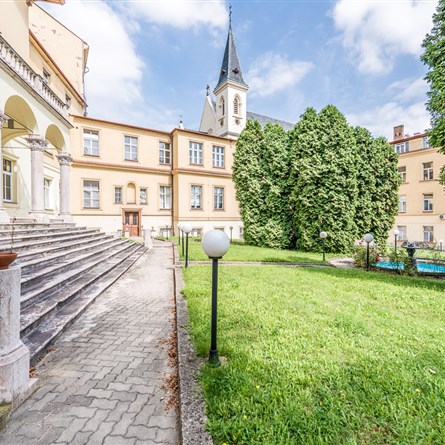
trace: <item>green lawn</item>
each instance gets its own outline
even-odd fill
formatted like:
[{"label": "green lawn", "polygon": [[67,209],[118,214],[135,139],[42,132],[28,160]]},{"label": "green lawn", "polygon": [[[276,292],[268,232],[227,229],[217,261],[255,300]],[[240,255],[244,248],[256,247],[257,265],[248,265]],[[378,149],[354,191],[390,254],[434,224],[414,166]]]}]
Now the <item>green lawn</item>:
[{"label": "green lawn", "polygon": [[[230,244],[229,250],[223,258],[224,261],[241,261],[264,262],[284,262],[307,263],[323,263],[322,258],[322,253],[305,252],[293,250],[280,250],[246,245],[238,243]],[[204,253],[201,246],[201,242],[193,239],[189,239],[189,258],[191,261],[196,260],[208,260],[208,258]],[[327,259],[340,256],[328,253],[326,256]],[[177,245],[182,260],[182,246]]]},{"label": "green lawn", "polygon": [[[204,367],[201,378],[207,404],[208,428],[217,445],[226,444],[308,445],[313,444],[445,444],[445,286],[443,282],[357,270],[310,268],[281,268],[276,266],[226,267],[220,268],[218,312],[218,344],[221,355],[227,357],[227,365],[215,369]],[[211,267],[194,266],[184,271],[186,285],[184,292],[189,307],[192,334],[200,356],[207,356],[209,347],[210,320]]]}]

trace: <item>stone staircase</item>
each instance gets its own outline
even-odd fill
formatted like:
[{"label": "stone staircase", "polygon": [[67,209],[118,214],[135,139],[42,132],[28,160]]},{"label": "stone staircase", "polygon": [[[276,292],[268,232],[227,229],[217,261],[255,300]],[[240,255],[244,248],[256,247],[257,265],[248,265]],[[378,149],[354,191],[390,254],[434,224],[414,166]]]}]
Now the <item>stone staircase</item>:
[{"label": "stone staircase", "polygon": [[122,275],[146,250],[144,245],[102,233],[97,229],[78,227],[73,224],[59,222],[48,224],[23,222],[19,223],[0,225],[0,251],[9,250],[13,227],[14,231],[13,251],[19,253],[14,265],[21,265],[21,340],[30,348],[31,362],[35,361],[68,325],[99,295]]}]

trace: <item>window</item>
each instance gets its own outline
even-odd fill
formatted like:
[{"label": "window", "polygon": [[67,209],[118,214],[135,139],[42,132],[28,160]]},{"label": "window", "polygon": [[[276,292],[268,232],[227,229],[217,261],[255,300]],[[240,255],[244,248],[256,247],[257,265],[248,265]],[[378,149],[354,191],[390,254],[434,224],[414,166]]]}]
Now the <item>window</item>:
[{"label": "window", "polygon": [[224,116],[225,114],[225,102],[224,97],[221,97],[220,104],[221,111],[221,115]]},{"label": "window", "polygon": [[402,166],[404,167],[398,167],[398,172],[402,180],[402,183],[406,183],[406,166]]},{"label": "window", "polygon": [[192,232],[191,233],[193,237],[202,237],[203,233],[203,229],[201,228],[192,228]]},{"label": "window", "polygon": [[65,94],[65,102],[68,108],[69,107],[71,106],[71,97],[67,94]]},{"label": "window", "polygon": [[423,137],[422,142],[422,148],[427,149],[425,148],[430,148],[429,139],[428,137]]},{"label": "window", "polygon": [[13,202],[13,161],[3,158],[3,202]]},{"label": "window", "polygon": [[406,226],[397,226],[397,229],[399,230],[398,241],[407,240],[407,230]]},{"label": "window", "polygon": [[50,197],[51,181],[50,179],[44,178],[44,208],[47,209],[51,209]]},{"label": "window", "polygon": [[244,238],[244,229],[245,228],[241,227],[239,229],[239,238],[242,239]]},{"label": "window", "polygon": [[191,188],[191,209],[202,209],[202,186],[196,185],[192,185]]},{"label": "window", "polygon": [[122,198],[122,187],[119,186],[114,188],[114,203],[117,204],[121,204],[123,203]]},{"label": "window", "polygon": [[214,190],[214,210],[223,210],[224,208],[224,189],[221,187],[215,187]]},{"label": "window", "polygon": [[212,152],[212,156],[213,166],[214,167],[224,168],[225,162],[225,152],[224,147],[213,146]]},{"label": "window", "polygon": [[171,158],[170,143],[160,142],[159,145],[159,163],[162,164],[170,164],[171,162]]},{"label": "window", "polygon": [[427,162],[429,163],[423,163],[423,180],[433,180],[433,163],[431,162]]},{"label": "window", "polygon": [[429,212],[433,211],[433,195],[431,194],[424,194],[423,197],[423,211],[425,212]]},{"label": "window", "polygon": [[160,186],[160,208],[163,209],[171,209],[171,187],[169,186]]},{"label": "window", "polygon": [[99,208],[99,181],[84,180],[83,183],[84,208]]},{"label": "window", "polygon": [[125,136],[125,160],[136,161],[138,160],[138,141],[137,137]]},{"label": "window", "polygon": [[99,156],[99,135],[98,131],[84,130],[84,154],[87,155],[95,156]]},{"label": "window", "polygon": [[235,96],[234,103],[234,113],[235,115],[239,115],[240,111],[240,104],[239,97],[237,96]]},{"label": "window", "polygon": [[203,160],[202,157],[202,143],[192,142],[190,142],[189,149],[189,158],[190,164],[197,164],[202,165]]},{"label": "window", "polygon": [[140,188],[140,204],[147,204],[147,188]]},{"label": "window", "polygon": [[433,242],[434,240],[434,227],[432,226],[423,226],[423,241],[426,242]]},{"label": "window", "polygon": [[50,82],[51,75],[44,69],[43,70],[43,74],[42,78],[44,83],[49,84]]},{"label": "window", "polygon": [[406,212],[407,205],[406,200],[406,196],[404,195],[400,195],[399,198],[399,213],[403,213]]},{"label": "window", "polygon": [[409,151],[409,143],[408,141],[400,143],[396,144],[395,144],[394,148],[395,152],[399,154],[404,153]]}]

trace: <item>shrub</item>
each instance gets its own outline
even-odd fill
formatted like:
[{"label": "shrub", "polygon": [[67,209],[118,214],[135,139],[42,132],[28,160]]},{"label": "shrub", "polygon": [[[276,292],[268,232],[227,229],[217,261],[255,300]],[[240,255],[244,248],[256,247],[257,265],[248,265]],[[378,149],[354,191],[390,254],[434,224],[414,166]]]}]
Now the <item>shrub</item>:
[{"label": "shrub", "polygon": [[[367,260],[367,250],[366,243],[361,240],[355,246],[354,244],[352,255],[354,261],[354,265],[357,267],[366,268]],[[375,244],[369,247],[369,258],[370,266],[380,261],[380,253],[378,248]]]}]

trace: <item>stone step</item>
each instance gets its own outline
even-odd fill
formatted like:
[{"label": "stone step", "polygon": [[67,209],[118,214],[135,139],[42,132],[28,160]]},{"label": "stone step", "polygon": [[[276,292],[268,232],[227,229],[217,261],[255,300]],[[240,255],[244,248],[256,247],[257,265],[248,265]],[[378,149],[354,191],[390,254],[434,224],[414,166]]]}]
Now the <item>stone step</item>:
[{"label": "stone step", "polygon": [[57,263],[61,264],[72,258],[79,256],[86,252],[93,251],[97,248],[112,244],[117,239],[110,235],[103,235],[100,237],[92,239],[88,238],[81,243],[77,242],[71,243],[67,243],[63,248],[57,247],[43,250],[33,254],[29,253],[26,257],[20,257],[16,260],[16,264],[20,265],[22,270],[22,278],[32,273],[33,271],[38,270],[44,265],[46,267]]},{"label": "stone step", "polygon": [[41,279],[37,282],[35,286],[27,287],[22,291],[20,303],[21,305],[21,310],[44,299],[46,294],[62,288],[69,281],[71,281],[86,273],[91,269],[97,266],[111,258],[115,255],[132,247],[132,243],[127,242],[122,246],[120,246],[112,252],[107,252],[96,255],[93,259],[83,262],[76,267],[72,267],[67,271],[62,272],[56,276],[46,276],[42,274]]},{"label": "stone step", "polygon": [[13,222],[4,224],[0,224],[0,232],[4,230],[10,230],[13,226],[18,229],[40,229],[44,230],[45,228],[52,227],[74,227],[77,225],[74,223],[66,223],[68,222],[51,224],[45,223],[34,223],[30,222],[26,223],[17,222]]},{"label": "stone step", "polygon": [[77,267],[92,259],[96,259],[100,256],[112,250],[116,251],[120,247],[126,247],[129,245],[123,240],[114,240],[111,242],[94,248],[90,247],[86,253],[80,253],[77,255],[64,261],[60,261],[55,264],[46,264],[46,261],[42,261],[42,266],[36,270],[22,273],[21,284],[21,293],[24,294],[27,290],[40,285],[43,275],[47,281],[48,280],[55,276],[60,276],[68,271],[72,271]]},{"label": "stone step", "polygon": [[[49,311],[53,315],[44,315],[43,321],[32,330],[25,328],[22,338],[23,341],[30,351],[31,363],[34,363],[50,344],[52,344],[57,338],[86,308],[91,303],[105,290],[117,280],[147,249],[142,245],[134,244],[130,250],[118,255],[113,256],[109,261],[101,264],[100,280],[93,270],[88,272],[82,277],[83,283],[77,281],[70,284],[64,289],[64,293],[69,294],[73,293],[78,296],[74,298],[69,298],[70,301],[58,310],[50,309]],[[52,305],[57,307],[57,303],[52,300]],[[26,325],[24,318],[22,326]],[[51,302],[47,304],[51,307]]]},{"label": "stone step", "polygon": [[[96,236],[100,233],[95,229],[86,229],[86,230],[78,232],[73,233],[67,232],[62,236],[52,237],[44,237],[39,240],[19,242],[14,242],[13,249],[16,252],[20,252],[28,249],[31,247],[39,246],[52,245],[59,242],[71,241],[89,238]],[[9,250],[10,245],[2,244],[1,247],[2,250]]]},{"label": "stone step", "polygon": [[19,253],[17,258],[16,263],[20,265],[25,264],[29,261],[36,260],[40,258],[45,258],[57,252],[63,252],[72,250],[73,248],[85,246],[89,245],[91,243],[98,242],[105,239],[117,239],[112,235],[108,235],[100,233],[96,236],[92,237],[88,237],[81,239],[77,239],[73,240],[69,239],[63,242],[59,242],[54,245],[45,245],[40,248],[35,249],[25,250]]},{"label": "stone step", "polygon": [[[25,236],[40,235],[46,234],[57,233],[63,231],[74,231],[85,230],[87,227],[59,227],[49,226],[44,228],[14,228],[14,239],[21,238]],[[0,240],[6,240],[10,242],[12,235],[12,229],[7,228],[5,229],[0,229]]]}]

